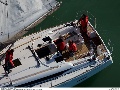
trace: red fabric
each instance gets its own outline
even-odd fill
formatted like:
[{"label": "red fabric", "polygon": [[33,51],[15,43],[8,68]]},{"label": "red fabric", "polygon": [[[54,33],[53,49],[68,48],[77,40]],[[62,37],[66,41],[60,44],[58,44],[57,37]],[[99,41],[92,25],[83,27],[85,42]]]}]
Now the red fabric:
[{"label": "red fabric", "polygon": [[75,43],[73,43],[69,45],[69,51],[73,51],[73,52],[77,51],[77,47]]},{"label": "red fabric", "polygon": [[10,50],[9,49],[6,53],[5,61],[5,65],[9,59]]},{"label": "red fabric", "polygon": [[88,16],[86,16],[85,21],[87,25],[88,22]]},{"label": "red fabric", "polygon": [[88,20],[88,16],[84,17],[86,18],[80,20],[82,28],[85,33],[87,33],[87,26]]},{"label": "red fabric", "polygon": [[13,59],[13,55],[11,53],[9,56],[9,60],[11,65],[14,66],[14,64],[12,60]]},{"label": "red fabric", "polygon": [[86,26],[86,24],[84,20],[81,20],[81,26],[84,27]]},{"label": "red fabric", "polygon": [[88,16],[84,17],[86,18],[80,20],[81,24],[82,27],[86,27],[88,22]]},{"label": "red fabric", "polygon": [[57,44],[57,46],[58,50],[63,51],[65,48],[65,42],[61,42]]},{"label": "red fabric", "polygon": [[12,60],[13,58],[13,54],[12,51],[11,53],[9,49],[6,53],[5,64],[6,66],[8,62],[8,60],[13,67],[14,65],[14,64]]}]

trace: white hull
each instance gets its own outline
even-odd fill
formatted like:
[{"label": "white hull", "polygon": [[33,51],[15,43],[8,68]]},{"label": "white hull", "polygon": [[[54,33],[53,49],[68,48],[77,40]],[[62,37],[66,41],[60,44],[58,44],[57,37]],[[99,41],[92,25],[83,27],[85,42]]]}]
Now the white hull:
[{"label": "white hull", "polygon": [[52,81],[46,82],[48,83],[38,84],[38,86],[36,81],[36,85],[33,87],[72,87],[78,84],[79,84],[92,76],[99,72],[113,63],[112,60],[109,60],[105,62],[100,62],[102,63],[96,66],[96,65],[89,67],[91,66],[86,66],[89,68],[87,69],[84,68],[82,69],[78,67],[76,67],[76,71],[73,72],[62,76],[60,78],[56,78]]},{"label": "white hull", "polygon": [[[12,72],[8,74],[9,79],[0,74],[0,87],[12,86],[17,87],[71,87],[76,85],[80,83],[102,70],[108,66],[113,63],[112,58],[109,51],[105,45],[103,41],[97,32],[93,27],[92,28],[90,22],[88,25],[88,33],[90,28],[92,32],[89,33],[92,33],[87,35],[91,37],[89,39],[80,32],[80,28],[78,27],[70,26],[62,25],[35,33],[31,35],[24,37],[21,39],[15,42],[13,46],[10,48],[14,49],[14,62],[17,62],[16,67],[12,69]],[[72,39],[77,44],[78,50],[74,56],[72,57],[67,58],[67,53],[69,53],[69,50],[68,52],[66,51],[62,54],[58,53],[55,44],[52,42],[57,39],[61,34],[62,36],[63,34],[66,45],[68,41]],[[95,50],[94,49],[95,53],[92,53],[90,48],[91,44],[85,41],[91,39],[94,43],[97,46],[94,46]],[[44,40],[43,39],[47,37],[48,36],[53,40],[50,42],[44,42]],[[6,50],[10,47],[3,49],[0,53],[1,55],[6,52]],[[0,73],[4,73],[4,70],[1,65],[0,68],[2,72]],[[95,62],[92,57],[93,57],[96,52],[96,57]],[[94,40],[98,39],[96,43]],[[65,57],[62,60],[61,57]],[[39,47],[38,46],[38,45],[43,45]],[[4,62],[5,61],[1,62],[4,63]],[[86,45],[89,44],[88,46]],[[19,66],[18,64],[19,61]]]},{"label": "white hull", "polygon": [[102,64],[101,65],[96,67],[91,70],[93,71],[89,71],[82,75],[80,75],[67,81],[60,84],[54,87],[71,87],[81,83],[82,82],[89,78],[95,74],[99,72],[105,68],[112,64],[112,61],[107,61],[109,62],[106,62]]}]

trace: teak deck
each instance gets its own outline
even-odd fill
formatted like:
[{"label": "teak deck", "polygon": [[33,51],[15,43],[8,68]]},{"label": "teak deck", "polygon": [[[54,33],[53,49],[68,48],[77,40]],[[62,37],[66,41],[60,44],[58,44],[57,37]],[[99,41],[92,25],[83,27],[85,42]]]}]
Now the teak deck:
[{"label": "teak deck", "polygon": [[78,50],[73,57],[71,57],[69,56],[69,52],[67,51],[63,53],[63,59],[64,57],[66,62],[67,62],[75,60],[82,58],[87,55],[89,51],[85,44],[81,45],[80,43],[79,45],[77,45]]}]

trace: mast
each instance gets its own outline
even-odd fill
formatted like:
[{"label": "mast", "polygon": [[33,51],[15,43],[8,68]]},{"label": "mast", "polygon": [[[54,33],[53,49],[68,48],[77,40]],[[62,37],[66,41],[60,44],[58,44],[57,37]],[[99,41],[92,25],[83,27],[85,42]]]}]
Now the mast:
[{"label": "mast", "polygon": [[6,30],[8,34],[7,37],[8,35],[8,41],[9,39],[9,34],[8,23],[7,25],[8,21],[8,0],[6,0]]}]

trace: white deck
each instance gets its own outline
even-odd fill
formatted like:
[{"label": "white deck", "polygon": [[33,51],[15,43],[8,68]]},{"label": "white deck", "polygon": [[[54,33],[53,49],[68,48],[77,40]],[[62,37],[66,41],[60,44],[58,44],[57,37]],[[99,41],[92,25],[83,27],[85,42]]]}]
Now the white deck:
[{"label": "white deck", "polygon": [[[75,70],[79,68],[82,70],[72,73],[70,77],[69,74],[65,75],[65,77],[59,77],[61,78],[54,80],[56,81],[52,81],[52,84],[53,86],[70,79],[83,73],[89,70],[89,71],[93,68],[98,67],[96,66],[100,64],[105,62],[103,61],[98,62],[93,66],[95,67],[91,67],[89,66],[93,64],[86,60],[92,58],[90,57],[89,56],[81,59],[75,60],[73,60],[69,62],[65,62],[65,60],[62,61],[57,63],[55,60],[55,58],[61,56],[61,54],[57,55],[55,47],[50,46],[48,47],[52,49],[50,50],[53,50],[51,55],[49,55],[50,59],[48,62],[45,57],[40,59],[36,52],[35,54],[38,60],[38,63],[36,60],[34,56],[30,50],[28,48],[28,44],[34,50],[38,49],[37,45],[41,43],[43,48],[45,44],[48,44],[48,42],[44,42],[42,39],[46,36],[50,36],[53,41],[55,40],[61,35],[67,34],[69,32],[73,32],[73,31],[77,33],[77,35],[75,35],[65,40],[66,45],[67,43],[71,38],[74,41],[79,40],[79,43],[83,43],[83,39],[80,33],[80,30],[77,28],[71,27],[73,26],[68,27],[64,27],[64,25],[61,25],[54,28],[49,29],[36,33],[33,34],[25,37],[24,38],[17,41],[16,41],[12,47],[12,49],[14,49],[14,56],[13,60],[17,59],[18,58],[22,65],[16,67],[12,69],[12,72],[8,74],[8,77],[4,77],[4,70],[1,65],[0,68],[0,87],[5,86],[4,83],[8,84],[8,86],[11,81],[12,83],[12,85],[15,86],[19,85],[36,80],[40,78],[46,77],[59,72],[62,71],[69,69]],[[45,85],[41,84],[41,86],[47,87],[51,87],[51,82],[48,81]],[[4,52],[8,49],[7,48],[0,52],[0,54],[6,53]],[[4,63],[4,59],[2,63],[3,65]],[[40,62],[40,66],[38,65]],[[9,83],[6,83],[7,82]]]}]

